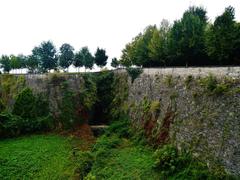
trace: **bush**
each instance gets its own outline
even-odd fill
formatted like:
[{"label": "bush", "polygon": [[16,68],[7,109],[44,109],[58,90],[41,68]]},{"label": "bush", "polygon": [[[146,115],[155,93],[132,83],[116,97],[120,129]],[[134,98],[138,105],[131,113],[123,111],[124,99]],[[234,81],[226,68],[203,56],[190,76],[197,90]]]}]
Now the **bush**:
[{"label": "bush", "polygon": [[221,171],[217,170],[210,171],[206,164],[196,159],[194,159],[190,153],[184,152],[180,153],[176,148],[171,145],[166,145],[161,148],[156,150],[153,157],[155,160],[153,167],[156,171],[160,171],[161,175],[165,178],[167,177],[171,177],[174,179],[200,179],[198,180],[205,179],[231,179],[226,173],[224,169],[221,169]]},{"label": "bush", "polygon": [[42,95],[34,95],[31,89],[27,88],[25,88],[17,95],[15,99],[15,104],[14,102],[12,113],[8,112],[2,112],[0,115],[0,134],[2,134],[2,137],[10,137],[37,131],[37,132],[42,131],[44,131],[52,128],[53,124],[52,118],[49,115],[48,103]]},{"label": "bush", "polygon": [[49,112],[49,106],[47,100],[41,95],[34,95],[31,89],[29,88],[25,88],[16,96],[14,105],[12,113],[21,117],[24,119],[31,119],[44,116],[47,116]]},{"label": "bush", "polygon": [[142,68],[132,68],[130,67],[126,69],[128,73],[131,78],[132,84],[136,78],[143,72]]},{"label": "bush", "polygon": [[24,134],[32,132],[36,132],[45,131],[53,128],[53,124],[52,117],[50,116],[44,116],[42,117],[37,117],[34,119],[23,119],[22,124],[22,131],[20,131]]},{"label": "bush", "polygon": [[13,114],[20,116],[23,118],[30,118],[35,117],[36,110],[35,108],[35,104],[36,100],[35,97],[32,92],[31,89],[27,88],[25,88],[17,95],[15,103],[13,109]]},{"label": "bush", "polygon": [[4,112],[0,114],[0,137],[10,137],[19,135],[21,133],[23,126],[23,119],[21,117],[12,115],[12,114],[5,112]]},{"label": "bush", "polygon": [[160,149],[157,149],[154,154],[155,163],[154,164],[154,168],[163,172],[169,175],[170,174],[171,174],[176,170],[178,163],[177,159],[178,157],[177,150],[173,146],[167,145]]},{"label": "bush", "polygon": [[109,127],[106,131],[106,135],[116,134],[117,135],[120,137],[129,138],[131,136],[130,127],[130,120],[126,119],[124,119],[122,120],[114,121]]},{"label": "bush", "polygon": [[12,137],[17,136],[21,134],[25,134],[29,133],[34,132],[44,131],[52,128],[53,124],[52,122],[52,118],[49,116],[42,117],[38,117],[34,119],[23,119],[22,117],[6,112],[4,112],[0,114],[0,136],[3,137]]},{"label": "bush", "polygon": [[93,151],[95,151],[95,152],[101,149],[107,150],[113,148],[117,147],[121,142],[121,140],[117,135],[113,135],[109,137],[108,137],[105,135],[104,135],[99,138],[98,139],[96,143],[93,147]]}]

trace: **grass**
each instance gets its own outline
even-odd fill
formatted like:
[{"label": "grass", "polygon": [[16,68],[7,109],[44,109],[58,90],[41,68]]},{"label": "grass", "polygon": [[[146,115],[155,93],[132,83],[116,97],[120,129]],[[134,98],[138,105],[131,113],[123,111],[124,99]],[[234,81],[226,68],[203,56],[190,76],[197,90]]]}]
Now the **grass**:
[{"label": "grass", "polygon": [[[156,171],[152,169],[154,162],[153,153],[152,149],[146,147],[134,145],[132,142],[126,139],[122,138],[118,146],[109,148],[110,147],[103,142],[103,147],[98,147],[96,151],[94,151],[95,155],[95,162],[93,163],[92,168],[89,174],[97,179],[113,179],[111,180],[120,179],[127,179],[131,180],[140,179],[158,179],[159,175]],[[101,144],[101,142],[106,140],[100,138],[97,143]],[[105,147],[108,146],[108,148]]]},{"label": "grass", "polygon": [[174,146],[168,145],[164,146],[157,150],[145,144],[139,143],[135,136],[131,136],[132,132],[126,129],[129,125],[126,120],[113,123],[108,130],[101,136],[97,139],[95,144],[89,143],[83,138],[79,138],[71,135],[66,137],[55,135],[34,135],[11,139],[0,140],[0,179],[44,179],[73,179],[96,180],[107,179],[114,180],[116,179],[135,180],[182,179],[193,179],[197,180],[204,179],[235,179],[227,175],[223,169],[220,169],[215,172],[210,172],[206,164],[193,158],[190,153],[184,153],[178,152]]},{"label": "grass", "polygon": [[[102,161],[100,159],[100,163],[95,163],[95,166],[94,164],[92,170],[90,173],[96,176],[97,178],[102,179],[133,179],[131,180],[138,179],[149,179],[146,177],[151,177],[154,179],[156,179],[152,177],[157,177],[157,173],[155,173],[152,169],[152,165],[154,162],[151,151],[141,147],[136,147],[129,145],[129,146],[121,148],[116,148],[111,150],[111,152],[107,154],[109,157]],[[102,166],[98,164],[103,163]]]},{"label": "grass", "polygon": [[55,135],[33,135],[33,136],[2,140],[0,142],[0,179],[64,179],[68,179],[72,177],[74,173],[74,164],[71,158],[71,146],[67,138]]},{"label": "grass", "polygon": [[142,136],[134,134],[126,120],[113,122],[105,133],[97,139],[92,149],[78,158],[78,161],[80,165],[79,171],[83,180],[97,180],[106,179],[113,180],[117,179],[132,180],[140,180],[177,179],[182,179],[180,180],[191,179],[197,180],[206,179],[234,179],[234,177],[228,175],[224,169],[218,170],[211,171],[206,164],[199,159],[194,158],[190,152],[179,152],[176,147],[170,144],[160,147],[157,149],[147,145],[144,140],[141,141]]}]

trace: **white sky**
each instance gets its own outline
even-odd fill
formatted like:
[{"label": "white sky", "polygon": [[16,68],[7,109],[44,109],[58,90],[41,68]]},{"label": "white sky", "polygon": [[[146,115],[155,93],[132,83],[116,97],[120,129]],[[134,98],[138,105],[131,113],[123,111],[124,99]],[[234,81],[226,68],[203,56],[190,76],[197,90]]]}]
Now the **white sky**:
[{"label": "white sky", "polygon": [[148,25],[153,24],[159,25],[163,18],[167,19],[171,22],[176,19],[180,18],[185,10],[190,6],[195,5],[200,5],[206,8],[208,12],[208,16],[212,21],[218,15],[222,13],[227,6],[231,5],[235,7],[236,19],[240,21],[240,0],[169,0],[165,1],[161,0],[0,0],[0,54],[18,54],[22,53],[26,55],[31,53],[32,48],[45,40],[52,40],[58,49],[62,43],[69,43],[74,46],[75,50],[79,50],[83,46],[88,46],[93,54],[97,47],[105,48],[110,58],[120,56],[121,51],[128,42]]}]

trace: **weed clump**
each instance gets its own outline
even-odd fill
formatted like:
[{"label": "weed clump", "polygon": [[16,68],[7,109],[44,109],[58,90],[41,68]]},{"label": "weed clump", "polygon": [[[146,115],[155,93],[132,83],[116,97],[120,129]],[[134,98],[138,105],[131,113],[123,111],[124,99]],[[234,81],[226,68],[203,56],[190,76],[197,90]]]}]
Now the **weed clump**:
[{"label": "weed clump", "polygon": [[191,88],[190,87],[190,83],[193,81],[194,77],[191,75],[187,76],[184,82],[187,89]]},{"label": "weed clump", "polygon": [[174,83],[173,80],[173,76],[171,75],[167,75],[164,80],[164,83],[169,87],[173,87]]},{"label": "weed clump", "polygon": [[230,89],[231,83],[229,82],[218,82],[218,81],[215,76],[210,75],[207,77],[203,78],[199,80],[200,86],[202,86],[207,94],[212,95],[220,95],[226,92]]},{"label": "weed clump", "polygon": [[151,102],[150,111],[152,112],[156,112],[160,111],[160,106],[161,108],[160,103],[159,101],[153,101]]}]

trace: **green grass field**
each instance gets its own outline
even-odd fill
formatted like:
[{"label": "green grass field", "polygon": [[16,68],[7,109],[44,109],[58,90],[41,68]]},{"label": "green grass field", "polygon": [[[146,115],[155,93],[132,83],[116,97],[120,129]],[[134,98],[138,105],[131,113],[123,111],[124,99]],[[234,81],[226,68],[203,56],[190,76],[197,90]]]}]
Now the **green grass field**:
[{"label": "green grass field", "polygon": [[[17,138],[1,140],[0,143],[0,180],[31,179],[40,179],[44,180],[61,179],[79,179],[92,180],[105,179],[118,180],[122,179],[131,180],[139,179],[144,180],[173,179],[238,179],[236,178],[229,178],[224,174],[211,174],[205,165],[200,162],[189,160],[187,157],[179,155],[175,157],[169,149],[165,149],[160,156],[153,156],[155,150],[149,146],[137,144],[129,139],[121,138],[114,134],[108,136],[104,135],[98,138],[95,144],[90,145],[83,140],[73,136],[66,137],[55,135],[40,135],[26,136]],[[161,159],[161,164],[155,165]],[[173,166],[178,168],[171,171]],[[169,165],[171,168],[163,169]]]},{"label": "green grass field", "polygon": [[71,146],[68,139],[60,136],[54,135],[33,135],[35,136],[23,137],[12,139],[0,140],[0,179],[64,179],[70,179],[73,175],[74,168],[74,164],[71,158]]},{"label": "green grass field", "polygon": [[[73,160],[72,153],[72,147],[76,145],[76,142],[71,140],[68,138],[56,135],[35,135],[31,136],[26,136],[18,138],[8,139],[0,141],[0,179],[53,179],[74,179],[74,172],[76,165],[76,161]],[[152,152],[138,147],[132,147],[126,140],[122,147],[106,150],[106,154],[101,154],[102,164],[95,164],[92,170],[92,173],[103,179],[138,179],[151,174],[151,166],[153,162],[152,156]],[[77,144],[82,142],[78,140]]]}]

